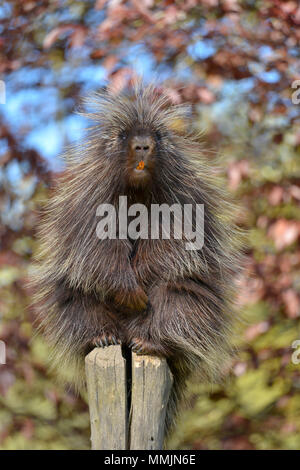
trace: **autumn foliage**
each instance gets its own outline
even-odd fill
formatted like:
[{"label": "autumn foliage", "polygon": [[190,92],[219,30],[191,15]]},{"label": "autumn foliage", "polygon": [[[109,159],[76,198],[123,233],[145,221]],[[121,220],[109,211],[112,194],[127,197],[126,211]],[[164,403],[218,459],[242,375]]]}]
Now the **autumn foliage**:
[{"label": "autumn foliage", "polygon": [[6,104],[0,104],[0,338],[7,344],[7,365],[0,365],[0,447],[4,449],[76,449],[89,447],[89,422],[86,402],[57,384],[47,367],[48,348],[39,336],[33,337],[34,314],[29,307],[31,294],[27,281],[35,239],[38,208],[47,197],[49,188],[63,167],[57,156],[64,146],[82,135],[83,120],[74,117],[74,110],[78,109],[80,96],[106,85],[118,90],[130,85],[136,76],[143,75],[145,81],[155,81],[158,88],[164,88],[174,103],[190,102],[195,124],[202,132],[208,158],[215,158],[215,151],[221,151],[224,171],[229,188],[240,202],[240,211],[237,223],[248,232],[247,266],[240,283],[237,302],[244,317],[236,336],[238,355],[223,384],[209,387],[198,383],[190,384],[192,410],[184,410],[178,428],[170,440],[170,447],[193,449],[300,449],[300,365],[295,362],[295,342],[300,339],[300,105],[295,98],[295,81],[300,79],[300,8],[297,1],[215,0],[148,0],[26,1],[4,0],[0,7],[0,78],[6,84]]}]

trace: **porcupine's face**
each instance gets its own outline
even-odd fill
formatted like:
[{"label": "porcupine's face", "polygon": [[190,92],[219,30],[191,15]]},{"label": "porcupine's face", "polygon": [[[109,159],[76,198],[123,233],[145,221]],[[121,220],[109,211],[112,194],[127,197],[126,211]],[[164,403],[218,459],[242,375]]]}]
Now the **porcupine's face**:
[{"label": "porcupine's face", "polygon": [[[183,106],[172,106],[168,97],[163,94],[157,94],[152,86],[144,88],[140,85],[134,94],[115,94],[105,91],[94,94],[86,102],[96,111],[92,113],[85,113],[87,117],[97,122],[100,126],[95,128],[95,137],[92,141],[92,151],[99,145],[99,152],[105,155],[111,174],[115,176],[116,184],[123,183],[123,177],[128,187],[150,190],[155,186],[164,185],[171,183],[178,184],[178,176],[176,172],[180,166],[179,160],[183,158],[185,142],[178,140],[178,136],[183,136],[186,127],[184,121],[188,110]],[[99,154],[95,152],[97,160]]]},{"label": "porcupine's face", "polygon": [[123,154],[125,157],[125,172],[128,185],[134,187],[145,187],[150,184],[154,174],[157,155],[157,147],[156,136],[146,129],[140,129],[128,132],[122,132],[120,135],[121,144],[123,148]]}]

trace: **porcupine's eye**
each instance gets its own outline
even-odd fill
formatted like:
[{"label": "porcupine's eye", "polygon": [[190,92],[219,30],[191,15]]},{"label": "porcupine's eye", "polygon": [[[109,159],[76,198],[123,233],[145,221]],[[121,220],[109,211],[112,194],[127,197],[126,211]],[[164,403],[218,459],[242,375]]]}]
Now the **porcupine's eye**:
[{"label": "porcupine's eye", "polygon": [[119,136],[120,140],[123,142],[125,142],[127,138],[127,135],[125,131],[124,131],[120,133]]}]

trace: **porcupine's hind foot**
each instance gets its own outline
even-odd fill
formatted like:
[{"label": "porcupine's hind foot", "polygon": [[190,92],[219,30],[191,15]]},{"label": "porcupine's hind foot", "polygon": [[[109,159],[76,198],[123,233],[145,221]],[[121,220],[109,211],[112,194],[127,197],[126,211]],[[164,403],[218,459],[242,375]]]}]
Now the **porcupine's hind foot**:
[{"label": "porcupine's hind foot", "polygon": [[91,346],[105,348],[103,347],[107,347],[111,345],[121,345],[121,340],[116,336],[112,334],[104,334],[106,333],[97,336],[91,340]]},{"label": "porcupine's hind foot", "polygon": [[141,355],[151,355],[163,357],[166,357],[168,354],[166,350],[162,345],[158,344],[157,344],[149,339],[139,338],[141,337],[134,337],[129,345],[129,349],[130,347],[134,353]]}]

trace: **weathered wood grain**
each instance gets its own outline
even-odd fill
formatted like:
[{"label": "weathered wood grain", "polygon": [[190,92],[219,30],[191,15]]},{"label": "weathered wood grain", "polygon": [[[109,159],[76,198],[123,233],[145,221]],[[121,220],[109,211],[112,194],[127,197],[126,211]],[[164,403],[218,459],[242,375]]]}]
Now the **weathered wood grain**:
[{"label": "weathered wood grain", "polygon": [[129,448],[133,450],[158,450],[163,448],[165,425],[166,409],[173,381],[172,375],[165,359],[161,359],[153,356],[139,356],[132,352],[132,392],[130,418],[129,444]]},{"label": "weathered wood grain", "polygon": [[86,373],[88,394],[90,413],[92,450],[123,450],[127,448],[127,400],[126,377],[126,368],[125,359],[122,357],[121,346],[110,346],[104,349],[96,348],[87,355],[85,359]]}]

